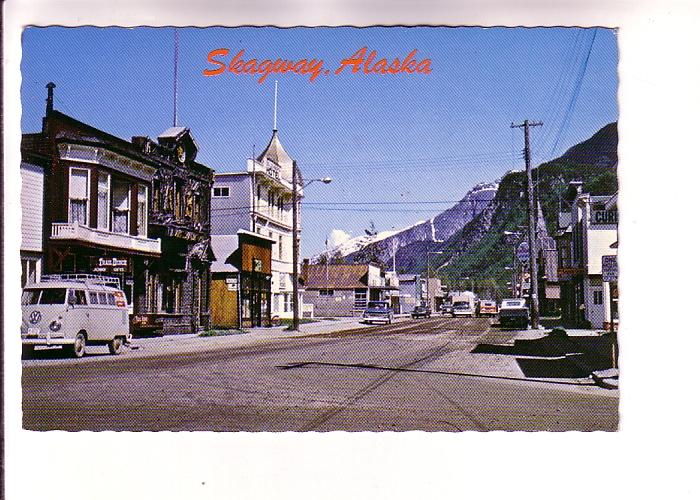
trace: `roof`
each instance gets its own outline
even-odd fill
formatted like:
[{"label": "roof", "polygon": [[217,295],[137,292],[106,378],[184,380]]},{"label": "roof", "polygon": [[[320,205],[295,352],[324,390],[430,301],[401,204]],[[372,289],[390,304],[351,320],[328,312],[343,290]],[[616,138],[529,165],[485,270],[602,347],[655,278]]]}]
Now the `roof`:
[{"label": "roof", "polygon": [[211,264],[210,271],[213,272],[228,272],[235,273],[239,271],[239,269],[229,262],[232,255],[238,248],[238,235],[211,235],[211,247],[215,257]]},{"label": "roof", "polygon": [[162,138],[171,138],[176,139],[188,131],[185,127],[179,127],[175,126],[169,128],[162,133],[157,137]]},{"label": "roof", "polygon": [[368,264],[311,264],[305,266],[303,272],[306,289],[324,289],[328,288],[341,289],[368,288],[368,283],[367,279],[368,271]]},{"label": "roof", "polygon": [[[266,160],[274,163],[280,167],[280,174],[283,179],[289,182],[292,182],[292,177],[293,161],[280,142],[279,135],[277,130],[273,130],[273,133],[269,143],[263,152],[258,156],[257,161],[264,164]],[[299,178],[300,176],[299,170],[297,170]]]},{"label": "roof", "polygon": [[240,245],[240,236],[247,236],[270,243],[275,243],[274,239],[259,234],[244,230],[238,230],[237,234],[233,235],[211,235],[211,249],[214,255],[210,269],[211,272],[217,272],[235,273],[240,271],[233,263],[233,255],[238,249]]}]

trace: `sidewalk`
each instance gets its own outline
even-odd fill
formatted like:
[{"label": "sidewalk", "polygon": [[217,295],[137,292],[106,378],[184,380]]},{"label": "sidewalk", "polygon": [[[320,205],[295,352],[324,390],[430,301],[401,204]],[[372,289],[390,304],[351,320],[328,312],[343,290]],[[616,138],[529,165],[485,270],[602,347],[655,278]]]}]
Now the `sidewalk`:
[{"label": "sidewalk", "polygon": [[[535,356],[551,358],[563,358],[571,370],[585,375],[599,385],[609,389],[618,389],[619,369],[613,368],[612,339],[609,334],[599,332],[595,330],[573,329],[566,329],[566,335],[553,335],[549,333],[553,330],[529,330],[518,332],[514,340],[514,353],[526,356]],[[522,362],[526,367],[528,362]]]},{"label": "sidewalk", "polygon": [[228,334],[209,336],[201,336],[197,334],[172,335],[160,337],[146,337],[133,339],[130,345],[130,356],[134,354],[148,355],[153,354],[172,353],[172,354],[195,351],[214,350],[224,347],[239,347],[256,344],[267,341],[304,336],[326,334],[349,329],[367,327],[371,325],[360,324],[360,317],[352,317],[333,320],[319,320],[312,323],[301,323],[298,332],[287,330],[288,326],[250,328],[242,331],[233,330]]}]

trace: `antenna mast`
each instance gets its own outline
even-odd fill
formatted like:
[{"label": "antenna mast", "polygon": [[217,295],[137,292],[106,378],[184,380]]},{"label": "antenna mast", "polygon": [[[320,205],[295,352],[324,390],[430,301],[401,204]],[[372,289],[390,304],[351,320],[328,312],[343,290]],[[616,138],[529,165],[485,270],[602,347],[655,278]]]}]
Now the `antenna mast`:
[{"label": "antenna mast", "polygon": [[177,28],[174,28],[174,70],[173,93],[173,127],[177,126],[177,92],[178,70],[178,57],[179,41],[178,32]]},{"label": "antenna mast", "polygon": [[274,104],[273,125],[273,131],[277,131],[277,110],[278,88],[278,82],[276,79],[275,83]]}]

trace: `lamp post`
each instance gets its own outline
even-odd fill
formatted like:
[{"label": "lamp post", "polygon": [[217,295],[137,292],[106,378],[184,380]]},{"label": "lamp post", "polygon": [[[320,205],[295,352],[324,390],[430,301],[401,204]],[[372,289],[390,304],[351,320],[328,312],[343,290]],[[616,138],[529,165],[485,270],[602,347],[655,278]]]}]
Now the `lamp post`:
[{"label": "lamp post", "polygon": [[443,253],[443,251],[427,251],[427,260],[426,283],[426,305],[432,309],[431,299],[430,294],[430,254],[438,255]]},{"label": "lamp post", "polygon": [[[292,277],[293,295],[292,299],[293,311],[293,318],[291,328],[292,331],[298,331],[299,327],[299,295],[298,291],[299,285],[298,265],[299,257],[299,234],[298,223],[299,201],[298,190],[299,180],[297,162],[293,160],[292,177],[292,236],[293,264]],[[302,190],[313,182],[321,182],[328,185],[333,180],[329,177],[317,179],[311,179],[301,186]]]}]

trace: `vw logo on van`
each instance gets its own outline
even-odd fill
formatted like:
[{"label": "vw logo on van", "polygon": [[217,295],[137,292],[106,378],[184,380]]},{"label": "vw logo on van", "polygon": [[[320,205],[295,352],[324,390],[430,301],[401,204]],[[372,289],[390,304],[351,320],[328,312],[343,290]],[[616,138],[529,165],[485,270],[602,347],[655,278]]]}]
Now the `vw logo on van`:
[{"label": "vw logo on van", "polygon": [[33,310],[29,317],[29,322],[32,324],[36,324],[40,322],[41,320],[41,315],[40,311],[35,310],[34,312]]}]

